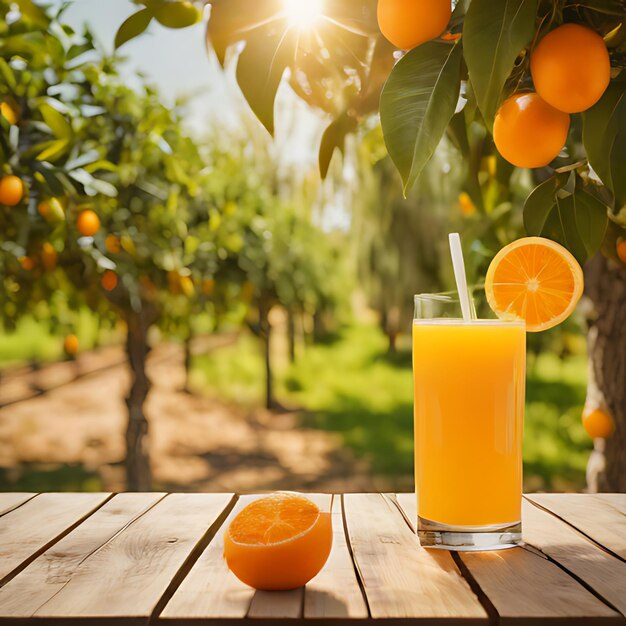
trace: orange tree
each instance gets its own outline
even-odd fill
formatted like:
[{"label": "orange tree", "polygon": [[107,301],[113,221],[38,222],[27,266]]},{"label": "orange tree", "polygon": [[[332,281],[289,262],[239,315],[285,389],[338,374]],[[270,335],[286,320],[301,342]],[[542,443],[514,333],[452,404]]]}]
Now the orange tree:
[{"label": "orange tree", "polygon": [[[159,325],[166,335],[188,337],[192,315],[207,310],[217,318],[234,307],[241,315],[252,299],[265,320],[272,303],[315,305],[331,302],[326,285],[318,276],[330,273],[328,264],[315,274],[308,270],[322,257],[323,247],[293,255],[287,239],[301,232],[318,233],[309,221],[286,215],[274,197],[273,180],[253,173],[254,165],[245,148],[222,150],[200,147],[183,132],[181,114],[162,105],[155,90],[145,87],[135,91],[123,86],[116,72],[117,59],[99,56],[88,31],[81,35],[28,0],[15,3],[0,0],[0,91],[2,175],[0,179],[0,278],[2,282],[2,323],[10,327],[24,312],[48,319],[85,304],[108,320],[122,320],[127,328],[126,351],[133,378],[127,398],[126,463],[128,489],[139,490],[151,488],[145,403],[151,385],[145,369],[150,326]],[[151,2],[147,23],[153,19],[172,27],[186,26],[200,15],[191,4],[181,3],[185,19],[172,3]],[[116,42],[121,44],[127,22]],[[136,17],[129,22],[136,31]]]},{"label": "orange tree", "polygon": [[342,241],[336,241],[321,230],[301,209],[286,203],[275,196],[273,174],[265,177],[257,162],[258,154],[246,157],[245,150],[234,142],[228,151],[213,156],[224,176],[210,180],[211,192],[223,201],[223,210],[221,214],[212,206],[209,222],[215,230],[214,236],[219,258],[208,298],[217,320],[229,313],[232,319],[238,301],[241,318],[262,344],[265,375],[265,406],[270,409],[278,406],[274,393],[271,340],[272,336],[271,309],[278,305],[294,314],[320,315],[327,311],[337,312],[346,300],[344,263],[342,257]]},{"label": "orange tree", "polygon": [[208,177],[198,147],[182,132],[180,115],[165,108],[151,88],[136,93],[120,84],[113,60],[97,56],[88,32],[81,36],[28,1],[16,4],[1,2],[0,52],[2,119],[0,137],[3,178],[17,176],[21,183],[21,196],[16,202],[6,190],[0,207],[2,303],[2,323],[11,326],[25,312],[47,319],[83,304],[111,319],[123,319],[127,328],[126,349],[133,377],[127,400],[128,409],[126,466],[129,489],[148,489],[151,484],[144,405],[150,386],[145,367],[148,329],[158,323],[168,331],[185,325],[188,313],[200,302],[194,282],[212,276],[218,255],[208,222],[209,209],[220,212],[219,200],[202,190]]},{"label": "orange tree", "polygon": [[[626,371],[626,262],[626,183],[622,171],[626,162],[626,43],[625,6],[621,0],[457,0],[452,11],[449,0],[334,0],[303,2],[276,0],[252,3],[246,0],[212,0],[206,36],[221,63],[234,56],[237,80],[253,111],[271,134],[274,127],[273,109],[276,91],[284,75],[298,97],[332,116],[319,149],[320,170],[324,176],[335,148],[344,149],[345,137],[373,113],[379,113],[387,149],[401,176],[405,192],[415,183],[445,134],[453,141],[464,160],[464,191],[482,214],[506,205],[521,209],[526,233],[559,240],[585,265],[586,293],[594,308],[589,317],[589,409],[602,409],[612,418],[615,428],[612,437],[596,440],[596,457],[601,459],[591,476],[592,487],[626,492],[626,405],[623,394]],[[493,156],[494,160],[486,175],[482,163]]]},{"label": "orange tree", "polygon": [[[52,324],[55,330],[67,331],[71,312],[86,304],[85,293],[72,288],[66,269],[72,268],[77,259],[65,254],[67,233],[75,227],[69,224],[82,210],[90,208],[95,194],[115,195],[115,188],[98,176],[109,165],[100,159],[99,152],[83,145],[78,139],[84,127],[90,123],[89,116],[100,113],[89,101],[90,97],[85,88],[85,72],[108,71],[81,55],[93,48],[89,33],[79,40],[53,20],[47,13],[30,2],[11,3],[3,1],[0,5],[0,68],[3,79],[0,83],[0,133],[1,181],[20,180],[20,197],[18,202],[6,202],[6,196],[0,197],[0,222],[2,230],[0,277],[3,286],[1,300],[3,326],[12,327],[23,313],[34,313]],[[106,309],[99,312],[106,318]]]}]

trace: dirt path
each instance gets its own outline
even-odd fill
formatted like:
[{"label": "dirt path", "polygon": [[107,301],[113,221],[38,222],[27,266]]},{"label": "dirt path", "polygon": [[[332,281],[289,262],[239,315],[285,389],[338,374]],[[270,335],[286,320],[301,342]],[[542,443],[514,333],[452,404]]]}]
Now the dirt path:
[{"label": "dirt path", "polygon": [[[149,360],[149,373],[154,384],[146,408],[151,430],[150,441],[155,488],[181,491],[245,491],[283,489],[334,491],[354,491],[386,488],[384,481],[373,480],[364,462],[355,460],[350,452],[342,447],[340,438],[332,433],[300,428],[297,414],[275,414],[260,410],[247,411],[214,398],[183,393],[182,348],[169,344],[157,349]],[[75,466],[98,475],[105,490],[124,490],[122,466],[126,407],[124,401],[130,378],[126,365],[112,365],[107,369],[90,374],[39,396],[0,409],[0,466],[11,483],[31,471],[52,471],[60,466]],[[115,355],[106,351],[108,363],[114,362]]]}]

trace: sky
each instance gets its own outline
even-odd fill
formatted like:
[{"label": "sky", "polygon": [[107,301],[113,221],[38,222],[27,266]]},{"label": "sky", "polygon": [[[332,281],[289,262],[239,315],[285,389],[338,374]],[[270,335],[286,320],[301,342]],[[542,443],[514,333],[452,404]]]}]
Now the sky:
[{"label": "sky", "polygon": [[[137,79],[137,72],[143,73],[149,82],[157,85],[165,104],[172,105],[178,97],[191,98],[187,106],[186,123],[191,133],[201,138],[214,125],[220,128],[240,125],[240,114],[251,114],[236,84],[233,68],[226,72],[222,70],[212,52],[207,52],[205,45],[205,22],[180,30],[166,29],[153,20],[145,34],[127,43],[120,49],[120,53],[126,60],[122,67],[122,74],[131,86]],[[286,84],[279,89],[277,104],[280,113],[276,120],[275,151],[283,162],[313,165],[317,159],[317,149],[325,121],[319,115],[308,110],[291,91]],[[94,33],[99,44],[108,52],[112,52],[115,33],[120,24],[139,7],[130,0],[75,0],[64,14],[64,20],[78,30],[86,23]],[[62,0],[54,0],[55,4],[60,5]]]}]

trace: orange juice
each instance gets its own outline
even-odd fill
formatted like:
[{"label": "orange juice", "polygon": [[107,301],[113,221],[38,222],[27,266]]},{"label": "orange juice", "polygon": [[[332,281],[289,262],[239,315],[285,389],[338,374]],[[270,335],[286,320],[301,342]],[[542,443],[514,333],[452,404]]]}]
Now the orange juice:
[{"label": "orange juice", "polygon": [[494,320],[480,320],[469,322],[457,319],[414,320],[413,341],[415,455],[415,473],[419,516],[425,520],[452,526],[486,526],[520,522],[521,517],[522,463],[522,444],[525,377],[525,329],[523,323]]}]

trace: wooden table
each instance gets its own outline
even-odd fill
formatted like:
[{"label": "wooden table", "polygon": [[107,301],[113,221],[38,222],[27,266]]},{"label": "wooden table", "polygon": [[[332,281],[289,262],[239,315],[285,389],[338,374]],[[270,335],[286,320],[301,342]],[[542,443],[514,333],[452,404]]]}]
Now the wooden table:
[{"label": "wooden table", "polygon": [[[224,525],[254,497],[226,494],[102,493],[0,493],[0,624],[157,624],[166,625],[235,624],[241,621],[279,625],[300,623],[320,625],[351,624],[526,624],[626,624],[626,495],[528,495],[523,504],[524,547],[488,553],[455,553],[421,548],[414,533],[415,503],[413,494],[347,494],[333,499],[334,547],[324,570],[304,588],[286,592],[256,592],[238,581],[227,569],[222,557]],[[329,502],[329,495],[314,495],[318,502]]]}]

